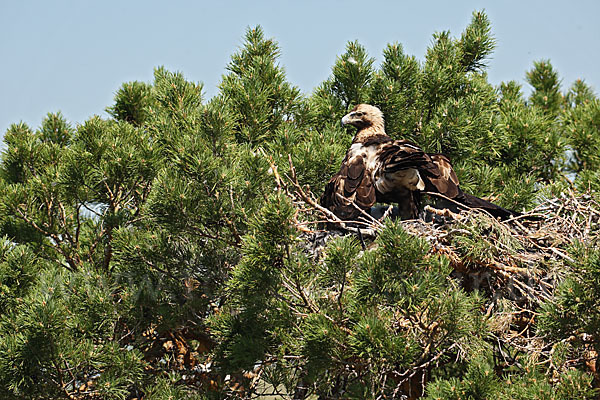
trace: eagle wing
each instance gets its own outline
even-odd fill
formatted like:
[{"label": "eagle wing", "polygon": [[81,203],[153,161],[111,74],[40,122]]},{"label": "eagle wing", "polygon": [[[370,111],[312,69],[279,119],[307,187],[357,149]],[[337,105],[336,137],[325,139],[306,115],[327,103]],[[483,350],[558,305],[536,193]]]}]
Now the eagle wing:
[{"label": "eagle wing", "polygon": [[378,155],[378,160],[381,165],[382,172],[387,173],[392,173],[400,170],[413,169],[418,169],[430,163],[431,161],[427,154],[418,146],[406,140],[396,140],[382,145]]},{"label": "eagle wing", "polygon": [[351,203],[353,203],[363,210],[368,210],[375,202],[376,198],[375,189],[369,173],[367,173],[364,157],[358,156],[348,160],[348,157],[343,161],[339,172],[331,178],[325,189],[320,201],[322,205],[330,210],[343,220],[348,220],[355,219],[360,215],[360,211]]},{"label": "eagle wing", "polygon": [[449,198],[454,198],[460,194],[459,183],[457,176],[453,169],[449,158],[442,154],[429,154],[424,152],[420,147],[413,143],[405,140],[397,140],[388,144],[381,150],[380,157],[382,165],[382,171],[386,174],[391,174],[398,171],[405,170],[414,170],[418,172],[419,177],[423,182],[424,186],[417,188],[421,190],[440,193]]},{"label": "eagle wing", "polygon": [[449,198],[453,199],[462,193],[459,187],[459,181],[448,157],[442,154],[429,154],[428,157],[432,161],[423,167],[423,174],[426,185],[426,191],[439,193]]},{"label": "eagle wing", "polygon": [[[517,212],[503,208],[495,204],[462,191],[459,185],[459,181],[457,176],[448,157],[442,154],[426,154],[430,161],[422,165],[419,169],[420,174],[425,183],[425,191],[442,194],[446,197],[462,204],[470,208],[476,208],[484,210],[493,216],[503,219],[507,219],[520,214]],[[442,202],[444,207],[452,208],[454,204]]]}]

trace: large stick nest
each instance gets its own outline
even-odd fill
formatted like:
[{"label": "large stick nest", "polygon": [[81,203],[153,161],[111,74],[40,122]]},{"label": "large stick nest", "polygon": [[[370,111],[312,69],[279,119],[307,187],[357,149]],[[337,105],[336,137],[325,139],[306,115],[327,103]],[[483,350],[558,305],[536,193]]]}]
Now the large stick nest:
[{"label": "large stick nest", "polygon": [[[569,254],[572,247],[579,243],[588,246],[595,246],[600,236],[600,204],[597,197],[569,190],[559,195],[542,198],[537,207],[517,217],[504,221],[497,220],[480,210],[465,210],[457,214],[448,210],[426,206],[424,211],[431,223],[421,219],[400,221],[407,232],[428,241],[432,253],[448,256],[454,270],[453,277],[459,279],[466,290],[479,290],[486,298],[486,315],[491,316],[493,331],[499,352],[507,365],[518,364],[514,351],[528,353],[542,362],[552,362],[552,353],[556,343],[549,343],[536,335],[534,327],[540,304],[553,299],[554,291],[576,262]],[[321,206],[310,189],[299,184],[290,159],[290,174],[283,177],[278,174],[276,166],[271,164],[279,189],[287,194],[298,210],[295,217],[296,226],[304,233],[306,250],[314,257],[318,257],[329,239],[342,235],[355,235],[366,245],[384,227],[385,219],[391,216],[391,207],[385,208],[382,217],[376,218],[364,211],[356,221],[343,221]]]}]

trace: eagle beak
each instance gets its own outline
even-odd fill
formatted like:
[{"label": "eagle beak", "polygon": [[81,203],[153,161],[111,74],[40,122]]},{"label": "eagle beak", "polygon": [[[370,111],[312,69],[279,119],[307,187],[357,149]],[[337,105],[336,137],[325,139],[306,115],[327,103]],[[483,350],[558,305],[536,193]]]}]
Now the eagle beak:
[{"label": "eagle beak", "polygon": [[342,126],[347,125],[349,122],[349,114],[345,115],[341,120],[341,122]]}]

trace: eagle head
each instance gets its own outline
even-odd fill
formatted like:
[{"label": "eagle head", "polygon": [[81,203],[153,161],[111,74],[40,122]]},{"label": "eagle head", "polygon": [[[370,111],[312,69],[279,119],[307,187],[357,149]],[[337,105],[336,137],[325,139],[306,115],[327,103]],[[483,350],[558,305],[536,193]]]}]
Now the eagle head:
[{"label": "eagle head", "polygon": [[366,104],[359,104],[352,109],[350,113],[347,114],[341,119],[342,125],[350,125],[354,126],[360,130],[365,128],[374,127],[379,127],[383,128],[384,124],[383,114],[380,109],[374,106]]}]

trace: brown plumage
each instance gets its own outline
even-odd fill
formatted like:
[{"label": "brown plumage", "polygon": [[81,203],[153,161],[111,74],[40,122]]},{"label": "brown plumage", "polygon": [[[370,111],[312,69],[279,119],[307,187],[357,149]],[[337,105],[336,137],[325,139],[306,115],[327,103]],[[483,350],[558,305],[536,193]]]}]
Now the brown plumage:
[{"label": "brown plumage", "polygon": [[397,203],[402,218],[415,218],[418,213],[418,205],[421,192],[431,192],[440,194],[467,207],[484,209],[493,215],[504,219],[516,214],[484,200],[465,193],[460,189],[458,179],[448,158],[442,154],[427,154],[417,145],[405,140],[393,140],[385,132],[383,113],[376,107],[361,103],[341,119],[343,124],[355,126],[357,131],[352,143],[342,163],[340,170],[329,182],[321,199],[321,204],[331,210],[339,217],[345,220],[357,219],[362,210],[368,211],[376,202],[385,203]]}]

